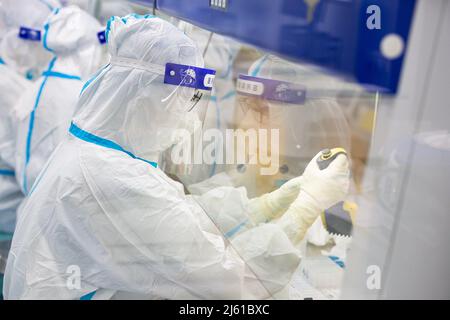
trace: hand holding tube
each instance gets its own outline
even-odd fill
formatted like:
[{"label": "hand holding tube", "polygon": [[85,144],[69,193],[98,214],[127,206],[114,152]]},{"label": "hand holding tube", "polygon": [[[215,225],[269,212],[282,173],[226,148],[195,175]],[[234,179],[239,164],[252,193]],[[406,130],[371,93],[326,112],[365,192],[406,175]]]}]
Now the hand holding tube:
[{"label": "hand holding tube", "polygon": [[302,240],[308,229],[320,214],[324,210],[343,200],[348,192],[350,180],[349,163],[344,149],[336,148],[331,150],[321,151],[311,160],[301,177],[301,190],[297,197],[283,216],[278,223],[284,230],[294,244]]}]

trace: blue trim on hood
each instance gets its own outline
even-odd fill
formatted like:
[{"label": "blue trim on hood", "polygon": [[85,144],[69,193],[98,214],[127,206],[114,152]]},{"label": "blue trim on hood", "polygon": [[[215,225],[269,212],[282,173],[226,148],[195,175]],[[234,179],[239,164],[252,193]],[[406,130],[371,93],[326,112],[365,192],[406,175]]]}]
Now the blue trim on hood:
[{"label": "blue trim on hood", "polygon": [[254,77],[258,75],[260,71],[261,68],[267,59],[268,57],[268,55],[265,55],[258,64],[251,74],[251,76],[255,76]]},{"label": "blue trim on hood", "polygon": [[39,1],[48,7],[51,11],[55,9],[54,8],[51,4],[44,0],[39,0]]},{"label": "blue trim on hood", "polygon": [[[47,21],[44,25],[44,31],[43,40],[43,45],[45,49],[53,53],[54,53],[53,49],[49,48],[48,45],[47,41],[48,33],[50,26],[50,22]],[[58,14],[60,9],[58,8],[57,8],[53,10],[52,15],[54,15]]]},{"label": "blue trim on hood", "polygon": [[108,63],[97,71],[83,86],[80,92],[80,96],[91,83],[96,80],[103,71],[109,66],[110,66],[110,63]]},{"label": "blue trim on hood", "polygon": [[150,161],[137,157],[132,153],[124,149],[118,144],[110,140],[102,138],[86,131],[80,128],[72,122],[69,131],[72,135],[84,141],[98,145],[104,147],[122,152],[128,155],[134,159],[140,160],[145,162],[156,168],[158,163]]},{"label": "blue trim on hood", "polygon": [[[138,19],[149,19],[156,18],[156,16],[149,14],[144,15],[140,15],[133,13],[121,18],[121,21],[125,24],[126,24],[129,18],[132,17]],[[108,43],[109,35],[109,33],[111,29],[111,24],[115,19],[117,17],[113,16],[108,19],[105,32],[105,35],[106,43]]]}]

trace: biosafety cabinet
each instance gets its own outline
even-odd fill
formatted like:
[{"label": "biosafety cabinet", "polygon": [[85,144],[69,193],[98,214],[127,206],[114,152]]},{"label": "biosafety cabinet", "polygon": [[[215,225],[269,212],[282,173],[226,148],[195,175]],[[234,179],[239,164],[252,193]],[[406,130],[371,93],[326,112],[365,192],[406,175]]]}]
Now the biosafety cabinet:
[{"label": "biosafety cabinet", "polygon": [[[351,161],[352,178],[349,195],[343,202],[324,211],[320,219],[311,227],[305,240],[300,245],[303,256],[302,262],[290,283],[288,296],[292,299],[383,299],[450,298],[450,166],[450,103],[448,97],[450,66],[450,0],[398,0],[244,0],[143,0],[133,2],[141,13],[153,13],[177,24],[196,41],[204,53],[206,67],[217,70],[215,86],[212,97],[210,126],[220,130],[228,128],[279,128],[280,143],[276,174],[262,177],[252,165],[240,164],[235,166],[217,161],[186,177],[186,181],[202,175],[209,177],[231,169],[237,184],[245,186],[249,195],[259,195],[277,188],[293,176],[301,174],[310,158],[324,147],[344,147]],[[285,81],[303,85],[306,100],[293,100],[242,107],[241,99],[247,89],[245,80],[274,78],[278,75]],[[295,104],[307,105],[309,100],[312,105],[301,112],[295,111]]]}]

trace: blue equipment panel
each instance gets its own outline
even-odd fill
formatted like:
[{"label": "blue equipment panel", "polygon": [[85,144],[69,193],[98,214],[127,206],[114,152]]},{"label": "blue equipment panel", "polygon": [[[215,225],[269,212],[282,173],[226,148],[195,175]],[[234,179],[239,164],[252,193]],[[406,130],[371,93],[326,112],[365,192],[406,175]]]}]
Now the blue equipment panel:
[{"label": "blue equipment panel", "polygon": [[[403,61],[407,47],[409,33],[414,11],[416,0],[204,0],[138,0],[137,2],[152,8],[155,2],[157,9],[167,14],[187,21],[202,28],[231,37],[292,60],[307,61],[349,77],[363,85],[369,90],[378,90],[395,93],[397,89]],[[382,52],[382,40],[388,35],[393,35],[396,41],[390,47],[397,46],[398,53],[387,58]]]}]

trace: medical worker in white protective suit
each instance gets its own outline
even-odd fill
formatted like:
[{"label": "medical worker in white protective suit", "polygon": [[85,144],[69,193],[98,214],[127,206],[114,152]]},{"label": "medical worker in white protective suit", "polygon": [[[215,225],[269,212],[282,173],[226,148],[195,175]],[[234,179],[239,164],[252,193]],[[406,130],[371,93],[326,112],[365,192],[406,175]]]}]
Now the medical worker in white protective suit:
[{"label": "medical worker in white protective suit", "polygon": [[15,160],[16,178],[19,183],[24,194],[28,194],[40,172],[53,151],[66,134],[73,116],[80,92],[84,83],[100,66],[102,61],[101,44],[98,37],[101,27],[97,20],[77,7],[73,6],[60,9],[56,9],[45,24],[42,46],[54,55],[47,68],[42,74],[41,78],[21,98],[14,110],[14,119],[17,123],[16,128],[16,135],[17,139]]},{"label": "medical worker in white protective suit", "polygon": [[[6,269],[4,290],[6,299],[47,298],[69,299],[142,297],[147,298],[269,298],[286,286],[301,260],[295,245],[321,210],[344,198],[348,184],[348,163],[345,155],[340,155],[324,170],[320,170],[314,157],[304,174],[262,199],[259,208],[269,205],[272,211],[288,209],[278,222],[258,224],[262,220],[269,220],[272,212],[265,219],[260,212],[248,212],[244,209],[248,203],[244,189],[224,190],[224,195],[234,193],[234,197],[218,199],[219,192],[215,193],[211,201],[222,201],[222,208],[229,208],[228,213],[206,212],[199,203],[207,204],[208,193],[201,199],[186,195],[181,184],[168,177],[156,164],[162,152],[174,144],[177,129],[194,130],[200,120],[196,104],[192,104],[199,96],[198,90],[188,86],[190,79],[169,85],[172,74],[169,63],[188,65],[182,73],[192,74],[192,67],[203,67],[203,57],[192,41],[174,26],[156,17],[131,15],[123,18],[114,17],[109,21],[107,30],[108,46],[112,57],[109,65],[91,82],[80,97],[79,110],[74,119],[67,138],[56,150],[27,201],[18,222]],[[233,216],[247,215],[251,221],[227,241],[223,235]],[[74,271],[80,276],[80,287],[70,285]],[[300,183],[301,191],[291,192]]]},{"label": "medical worker in white protective suit", "polygon": [[[51,13],[53,9],[60,7],[59,1],[55,0],[0,0],[0,20],[4,21],[5,29],[0,47],[0,56],[4,63],[28,79],[33,81],[37,79],[48,64],[51,59],[51,54],[42,47],[41,43],[44,23]],[[25,33],[18,35],[21,31]],[[29,32],[24,32],[24,28]]]},{"label": "medical worker in white protective suit", "polygon": [[32,41],[18,37],[20,27],[35,28],[40,29],[51,11],[49,4],[57,5],[57,1],[24,0],[0,0],[0,7],[0,274],[4,272],[3,267],[6,262],[7,252],[15,225],[17,208],[23,199],[23,195],[15,178],[14,162],[15,140],[15,125],[10,116],[11,111],[21,95],[31,86],[31,82],[25,78],[31,79],[38,69],[45,66],[47,62],[39,52],[39,41]]}]

